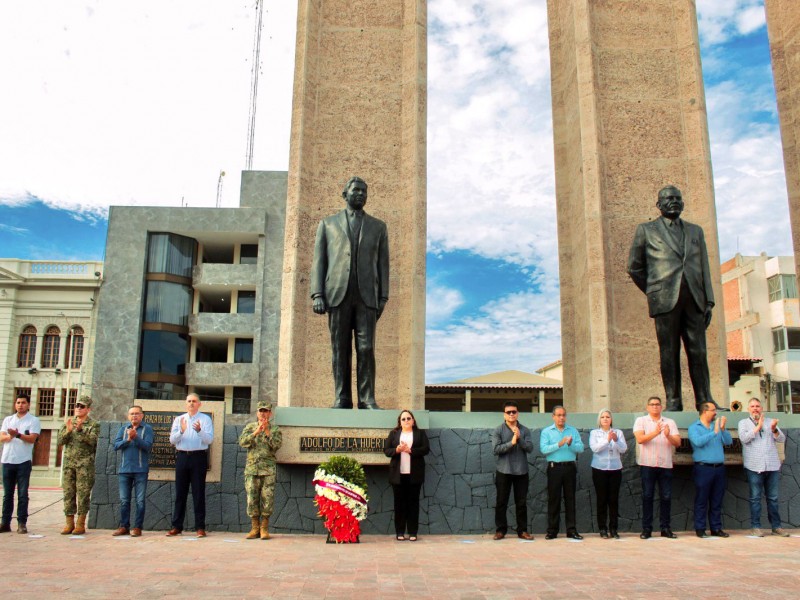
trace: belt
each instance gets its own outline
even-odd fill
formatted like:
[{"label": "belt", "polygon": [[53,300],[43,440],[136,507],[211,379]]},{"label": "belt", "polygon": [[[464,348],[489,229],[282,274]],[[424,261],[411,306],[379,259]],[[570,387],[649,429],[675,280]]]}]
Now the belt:
[{"label": "belt", "polygon": [[576,462],[574,461],[561,461],[557,462],[550,462],[549,465],[550,468],[560,467],[561,466],[570,465],[575,466]]},{"label": "belt", "polygon": [[724,463],[713,463],[699,462],[694,463],[698,466],[702,466],[715,468],[724,466]]},{"label": "belt", "polygon": [[207,453],[207,449],[202,449],[200,450],[193,450],[189,451],[183,450],[177,450],[177,453],[182,454],[206,453]]}]

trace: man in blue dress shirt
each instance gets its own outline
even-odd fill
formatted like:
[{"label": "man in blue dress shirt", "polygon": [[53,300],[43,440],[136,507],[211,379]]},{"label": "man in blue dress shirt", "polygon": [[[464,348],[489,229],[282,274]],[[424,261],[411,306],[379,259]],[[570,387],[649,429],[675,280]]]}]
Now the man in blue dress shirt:
[{"label": "man in blue dress shirt", "polygon": [[694,467],[693,476],[695,487],[694,520],[696,535],[701,538],[709,537],[705,531],[707,517],[709,522],[712,536],[729,537],[722,529],[722,505],[726,483],[724,461],[724,446],[732,445],[732,436],[726,429],[726,417],[717,418],[717,408],[713,402],[706,402],[700,405],[700,418],[688,428],[688,434],[693,450]]},{"label": "man in blue dress shirt", "polygon": [[566,424],[566,409],[562,406],[557,406],[552,410],[554,424],[542,430],[540,441],[540,450],[547,460],[548,512],[547,540],[556,538],[560,527],[560,511],[562,492],[564,496],[566,529],[567,537],[578,540],[583,539],[576,529],[576,514],[575,503],[577,468],[576,464],[577,456],[585,449],[579,433],[575,428]]},{"label": "man in blue dress shirt", "polygon": [[213,423],[209,415],[199,412],[201,405],[199,395],[192,393],[186,397],[187,412],[175,418],[171,427],[170,441],[176,448],[175,502],[172,521],[172,527],[166,535],[170,537],[181,535],[184,524],[189,488],[191,486],[195,517],[196,537],[206,537],[205,525],[205,479],[208,466],[208,448],[214,439]]}]

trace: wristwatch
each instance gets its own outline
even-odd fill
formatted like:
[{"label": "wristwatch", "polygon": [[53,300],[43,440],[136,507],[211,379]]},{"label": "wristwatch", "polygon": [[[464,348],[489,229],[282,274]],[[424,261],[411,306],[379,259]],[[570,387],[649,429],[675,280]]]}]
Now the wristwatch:
[{"label": "wristwatch", "polygon": [[22,434],[18,431],[16,435],[17,438],[21,438],[21,436]]}]

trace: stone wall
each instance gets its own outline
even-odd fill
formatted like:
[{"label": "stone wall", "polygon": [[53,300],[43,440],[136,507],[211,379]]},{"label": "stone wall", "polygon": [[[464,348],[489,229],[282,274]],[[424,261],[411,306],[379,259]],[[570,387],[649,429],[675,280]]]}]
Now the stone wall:
[{"label": "stone wall", "polygon": [[[428,429],[432,452],[427,457],[426,477],[421,501],[420,534],[478,534],[494,531],[495,489],[493,479],[495,461],[492,453],[489,429]],[[210,531],[246,531],[250,526],[246,515],[243,476],[246,452],[238,446],[237,441],[243,427],[229,425],[224,428],[222,482],[207,485],[207,525]],[[278,533],[325,533],[313,502],[313,465],[280,465],[271,528]],[[97,475],[89,521],[91,527],[111,529],[118,526],[117,460],[109,443],[120,424],[103,422],[97,457]],[[780,513],[785,526],[800,527],[800,429],[787,430],[780,496]],[[365,534],[388,534],[393,532],[392,520],[393,504],[387,469],[383,467],[366,467],[369,492],[369,518],[361,524]],[[631,429],[624,429],[630,448],[624,459],[623,481],[620,496],[620,531],[639,531],[641,516],[641,489]],[[540,429],[533,431],[534,451],[529,458],[531,478],[528,508],[531,532],[541,535],[546,527],[546,462],[538,450]],[[748,486],[741,466],[727,467],[728,483],[724,503],[724,526],[728,529],[749,528]],[[690,466],[676,467],[673,487],[672,524],[676,531],[693,529],[693,486]],[[591,481],[591,452],[587,449],[579,459],[577,503],[579,532],[596,532],[595,497]],[[151,481],[149,485],[145,529],[169,529],[174,495],[174,484]],[[193,512],[188,502],[187,530],[193,527]],[[512,504],[509,514],[509,524],[515,523]],[[588,429],[581,429],[582,439],[588,440]],[[764,510],[762,525],[768,526]]]}]

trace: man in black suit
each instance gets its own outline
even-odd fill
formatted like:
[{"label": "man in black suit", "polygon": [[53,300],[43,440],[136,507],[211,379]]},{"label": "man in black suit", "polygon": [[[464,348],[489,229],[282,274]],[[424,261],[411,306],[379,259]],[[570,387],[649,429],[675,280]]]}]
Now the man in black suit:
[{"label": "man in black suit", "polygon": [[707,250],[702,227],[680,219],[684,204],[680,190],[672,185],[659,190],[657,204],[662,216],[650,222],[638,224],[629,256],[628,272],[635,283],[647,296],[650,316],[654,319],[660,352],[661,372],[667,400],[667,411],[682,411],[681,380],[679,355],[681,339],[683,339],[697,407],[706,402],[713,402],[710,391],[705,332],[711,321],[714,301]]},{"label": "man in black suit", "polygon": [[389,296],[389,250],[386,224],[362,211],[367,199],[367,185],[361,178],[353,177],[347,182],[342,193],[348,207],[335,215],[323,219],[317,229],[310,283],[314,312],[318,314],[328,313],[332,350],[332,361],[335,386],[335,400],[333,408],[352,408],[351,373],[353,337],[356,347],[358,408],[379,409],[375,399],[375,359],[374,352],[376,323],[383,311]]}]

